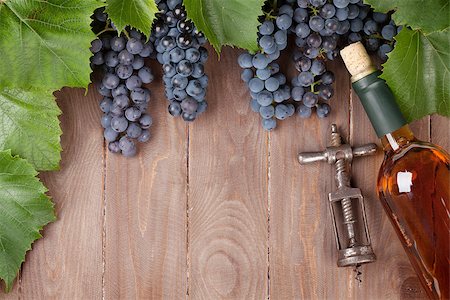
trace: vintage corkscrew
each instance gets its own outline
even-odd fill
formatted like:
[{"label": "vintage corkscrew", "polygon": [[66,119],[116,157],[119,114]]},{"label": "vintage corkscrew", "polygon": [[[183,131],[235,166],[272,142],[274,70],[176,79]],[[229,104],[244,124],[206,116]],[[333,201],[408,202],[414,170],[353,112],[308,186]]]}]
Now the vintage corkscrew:
[{"label": "vintage corkscrew", "polygon": [[298,157],[300,164],[306,164],[321,161],[327,162],[335,165],[336,170],[336,174],[335,178],[337,186],[337,191],[328,194],[331,214],[333,221],[333,229],[335,236],[338,253],[338,259],[337,263],[339,267],[356,266],[366,263],[374,262],[376,258],[372,248],[370,238],[365,211],[364,200],[360,189],[351,187],[350,183],[351,177],[351,165],[353,158],[376,154],[377,146],[374,144],[369,144],[353,148],[348,144],[342,144],[342,139],[334,123],[331,128],[331,146],[326,148],[324,152],[310,152],[300,153]]}]

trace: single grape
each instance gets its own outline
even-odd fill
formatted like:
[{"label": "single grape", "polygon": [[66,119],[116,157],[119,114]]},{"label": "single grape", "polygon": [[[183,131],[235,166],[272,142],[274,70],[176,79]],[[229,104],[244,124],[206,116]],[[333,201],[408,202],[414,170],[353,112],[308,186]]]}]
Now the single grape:
[{"label": "single grape", "polygon": [[317,104],[318,100],[318,96],[312,92],[306,92],[303,97],[303,104],[308,107],[312,108],[313,107]]},{"label": "single grape", "polygon": [[142,129],[148,129],[153,124],[153,120],[151,116],[147,114],[143,114],[139,119],[139,123]]},{"label": "single grape", "polygon": [[289,29],[292,24],[292,17],[286,14],[280,14],[276,19],[276,24],[279,29],[284,30],[285,30]]},{"label": "single grape", "polygon": [[275,108],[271,105],[267,106],[261,106],[259,111],[262,118],[267,119],[269,119],[273,117],[275,113]]},{"label": "single grape", "polygon": [[185,112],[183,114],[182,112],[182,117],[185,122],[192,122],[196,119],[196,115],[195,113],[191,114],[189,114]]},{"label": "single grape", "polygon": [[321,31],[324,27],[325,23],[323,18],[319,16],[316,15],[316,16],[311,17],[309,21],[309,25],[310,29],[317,32]]},{"label": "single grape", "polygon": [[143,143],[148,142],[151,136],[151,135],[149,130],[143,130],[142,129],[141,134],[137,139],[138,142]]},{"label": "single grape", "polygon": [[174,63],[178,63],[185,58],[185,51],[184,51],[180,48],[176,47],[170,51],[169,54],[169,58],[170,62]]},{"label": "single grape", "polygon": [[263,128],[267,131],[271,131],[276,128],[276,120],[272,118],[270,119],[262,119],[262,124]]},{"label": "single grape", "polygon": [[183,60],[179,62],[177,66],[177,73],[185,77],[187,77],[191,75],[193,71],[193,68],[192,63],[191,63],[187,60]]},{"label": "single grape", "polygon": [[377,33],[379,29],[378,30],[378,25],[374,20],[370,19],[366,21],[363,28],[364,28],[364,33],[367,35],[371,35]]},{"label": "single grape", "polygon": [[322,85],[322,84],[317,87],[318,95],[321,98],[325,100],[329,100],[333,95],[334,91],[332,87],[333,86],[327,85]]},{"label": "single grape", "polygon": [[142,88],[135,88],[131,93],[130,97],[134,103],[138,104],[147,103],[150,101],[150,96],[151,98],[150,92],[148,89]]},{"label": "single grape", "polygon": [[312,109],[311,108],[304,105],[305,104],[300,104],[297,109],[297,114],[298,112],[299,117],[304,118],[308,118],[310,117],[312,113]]},{"label": "single grape", "polygon": [[115,97],[113,101],[113,104],[118,107],[122,109],[124,109],[129,106],[129,98],[125,95],[120,95],[116,97]]},{"label": "single grape", "polygon": [[330,85],[334,82],[335,78],[333,73],[330,71],[326,71],[326,72],[322,74],[321,79],[322,84],[326,85]]},{"label": "single grape", "polygon": [[258,103],[262,106],[266,106],[270,105],[273,101],[273,94],[270,92],[265,90],[258,93],[257,98]]},{"label": "single grape", "polygon": [[[271,35],[274,31],[274,26],[273,22],[269,21],[265,21],[260,25],[259,29],[259,33],[262,35]],[[246,68],[242,66],[240,66],[243,68]]]},{"label": "single grape", "polygon": [[317,114],[319,118],[324,118],[328,116],[331,111],[331,107],[326,103],[320,103],[322,104],[318,104],[316,111]]},{"label": "single grape", "polygon": [[139,55],[135,55],[132,65],[132,67],[134,70],[138,70],[142,68],[143,67],[145,63],[144,62],[144,58]]},{"label": "single grape", "polygon": [[263,69],[267,67],[270,62],[270,61],[264,54],[258,53],[253,57],[252,62],[253,66],[257,69]]},{"label": "single grape", "polygon": [[142,86],[142,81],[140,77],[136,75],[133,75],[127,79],[126,82],[126,86],[128,89],[133,91],[134,90]]},{"label": "single grape", "polygon": [[272,75],[270,70],[268,66],[267,68],[263,69],[260,69],[256,70],[256,76],[260,79],[265,81],[266,80]]},{"label": "single grape", "polygon": [[325,19],[329,19],[333,17],[336,13],[336,7],[333,5],[328,3],[321,7],[320,12],[320,16]]},{"label": "single grape", "polygon": [[199,80],[190,80],[186,88],[186,91],[188,95],[193,96],[201,94],[203,91],[204,90]]},{"label": "single grape", "polygon": [[102,118],[101,119],[101,123],[102,127],[106,129],[106,128],[110,127],[111,123],[112,116],[109,114],[103,114]]},{"label": "single grape", "polygon": [[151,42],[147,42],[144,46],[139,55],[144,58],[149,57],[154,52],[154,48],[152,43]]},{"label": "single grape", "polygon": [[135,55],[140,53],[143,50],[144,46],[141,40],[133,37],[129,39],[126,45],[126,48],[128,52]]},{"label": "single grape", "polygon": [[349,0],[333,0],[333,4],[338,8],[343,8],[348,6],[350,2]]},{"label": "single grape", "polygon": [[169,113],[173,116],[180,116],[182,112],[181,106],[179,102],[177,101],[172,101],[169,106],[168,109]]},{"label": "single grape", "polygon": [[382,28],[381,33],[382,37],[387,40],[392,41],[397,32],[397,28],[392,25],[387,25]]},{"label": "single grape", "polygon": [[278,104],[275,109],[275,116],[277,119],[282,120],[283,120],[290,116],[289,115],[290,110],[286,105],[282,104]]},{"label": "single grape", "polygon": [[320,7],[324,5],[327,1],[325,0],[309,0],[309,2],[310,2],[312,6],[316,7]]},{"label": "single grape", "polygon": [[141,135],[142,131],[141,127],[139,126],[135,123],[130,123],[126,131],[127,136],[130,138],[136,139]]},{"label": "single grape", "polygon": [[387,22],[388,18],[387,14],[378,12],[374,12],[372,15],[373,20],[378,23],[381,24]]},{"label": "single grape", "polygon": [[119,52],[125,49],[126,43],[125,38],[117,36],[113,36],[115,37],[111,38],[110,45],[111,49],[116,52]]},{"label": "single grape", "polygon": [[125,153],[132,153],[133,151],[136,152],[136,147],[134,142],[129,138],[125,136],[123,136],[119,141],[119,147],[122,152],[123,155],[125,155]]},{"label": "single grape", "polygon": [[116,75],[121,79],[125,79],[124,80],[130,77],[133,73],[133,67],[130,65],[124,65],[120,64],[116,67],[115,71]]},{"label": "single grape", "polygon": [[336,17],[339,21],[343,21],[348,19],[349,11],[348,7],[343,7],[345,8],[338,8],[336,11],[335,15]]},{"label": "single grape", "polygon": [[142,82],[146,84],[150,83],[154,80],[154,76],[152,73],[151,69],[149,67],[143,66],[138,72],[138,76],[141,80]]},{"label": "single grape", "polygon": [[301,101],[305,92],[305,91],[303,87],[296,86],[298,87],[294,87],[291,91],[291,94],[294,101]]},{"label": "single grape", "polygon": [[298,76],[299,83],[304,87],[306,87],[311,86],[314,82],[314,77],[312,73],[310,72],[301,72]]},{"label": "single grape", "polygon": [[93,64],[98,66],[103,65],[105,61],[104,56],[102,52],[97,52],[92,56],[91,61]]},{"label": "single grape", "polygon": [[112,141],[114,142],[109,142],[108,147],[109,151],[116,154],[121,152],[119,145],[119,142],[117,141]]},{"label": "single grape", "polygon": [[110,90],[111,90],[115,88],[119,85],[120,81],[119,77],[114,74],[110,73],[106,73],[102,81],[103,86]]},{"label": "single grape", "polygon": [[308,24],[304,23],[300,23],[296,25],[295,30],[296,35],[301,38],[304,39],[310,34],[311,30],[311,29]]},{"label": "single grape", "polygon": [[108,51],[105,55],[104,57],[105,63],[108,67],[112,67],[112,68],[116,67],[119,63],[119,61],[117,53],[113,51]]},{"label": "single grape", "polygon": [[253,77],[254,75],[252,70],[250,69],[244,69],[241,73],[241,78],[243,81],[248,83]]},{"label": "single grape", "polygon": [[111,119],[111,128],[115,131],[119,133],[123,132],[127,129],[128,125],[128,122],[126,118],[124,117],[118,117],[116,116]]},{"label": "single grape", "polygon": [[311,67],[311,72],[312,74],[317,76],[322,74],[326,71],[326,67],[323,61],[319,60],[313,60]]},{"label": "single grape", "polygon": [[126,50],[122,50],[118,55],[118,59],[120,64],[127,65],[132,65],[132,64],[134,60],[134,55],[129,52]]},{"label": "single grape", "polygon": [[257,93],[261,92],[264,88],[264,83],[261,79],[257,78],[252,78],[249,82],[249,87],[251,91]]},{"label": "single grape", "polygon": [[134,107],[130,107],[125,110],[125,116],[128,121],[133,122],[137,121],[140,117],[142,113],[141,112],[139,109],[133,106]]},{"label": "single grape", "polygon": [[308,10],[300,7],[296,8],[298,9],[295,9],[293,18],[296,23],[300,23],[307,22],[309,18],[309,15]]},{"label": "single grape", "polygon": [[265,82],[265,87],[268,91],[272,92],[276,91],[279,87],[280,86],[280,82],[274,77],[269,77]]},{"label": "single grape", "polygon": [[[195,48],[190,48],[186,50],[185,54],[185,58],[192,63],[195,63],[199,61],[200,59],[200,52]],[[251,61],[250,64],[251,66]]]}]

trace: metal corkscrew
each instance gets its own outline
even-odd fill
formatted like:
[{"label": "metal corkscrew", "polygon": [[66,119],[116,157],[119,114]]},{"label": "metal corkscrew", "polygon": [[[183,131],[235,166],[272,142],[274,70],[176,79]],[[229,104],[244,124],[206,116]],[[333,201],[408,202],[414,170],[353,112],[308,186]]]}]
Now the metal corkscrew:
[{"label": "metal corkscrew", "polygon": [[306,164],[314,162],[323,161],[335,165],[336,173],[335,178],[337,186],[337,191],[328,194],[331,214],[333,221],[333,229],[335,236],[338,253],[338,259],[337,263],[339,267],[354,266],[375,261],[376,257],[372,249],[365,211],[364,200],[360,188],[352,188],[350,184],[351,176],[351,165],[353,158],[376,154],[377,146],[374,144],[369,144],[353,148],[348,144],[342,144],[342,139],[334,123],[331,128],[331,146],[326,148],[324,152],[310,152],[300,153],[298,157],[300,164]]}]

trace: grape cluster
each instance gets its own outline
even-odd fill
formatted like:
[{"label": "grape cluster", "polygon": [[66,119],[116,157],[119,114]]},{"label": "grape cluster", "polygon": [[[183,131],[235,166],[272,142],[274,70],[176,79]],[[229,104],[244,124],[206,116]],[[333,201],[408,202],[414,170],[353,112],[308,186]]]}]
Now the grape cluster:
[{"label": "grape cluster", "polygon": [[97,90],[103,97],[98,104],[103,113],[101,124],[104,129],[104,137],[108,144],[108,149],[113,153],[120,153],[124,156],[129,157],[135,156],[137,152],[136,142],[147,142],[150,138],[149,128],[152,124],[152,117],[146,113],[151,94],[143,85],[152,82],[154,78],[151,69],[144,64],[144,59],[151,56],[154,51],[153,44],[145,41],[145,36],[135,30],[128,30],[129,33],[119,35],[103,10],[99,9],[94,14],[93,28],[105,28],[99,32],[99,38],[93,41],[91,47],[92,56],[91,63],[93,67],[98,66],[103,70],[103,78]]},{"label": "grape cluster", "polygon": [[[388,14],[374,12],[369,6],[364,4],[362,0],[286,0],[278,2],[280,6],[271,6],[268,2],[264,8],[266,15],[262,17],[258,35],[259,52],[255,54],[245,53],[238,58],[239,65],[244,69],[241,75],[242,80],[247,83],[252,97],[251,108],[262,116],[264,129],[271,130],[276,127],[276,119],[282,120],[292,115],[296,108],[298,116],[305,118],[310,117],[314,109],[319,118],[324,118],[330,114],[331,108],[328,103],[334,94],[333,85],[335,80],[332,72],[328,71],[325,64],[327,60],[332,60],[339,56],[339,50],[350,43],[358,41],[363,41],[369,51],[377,52],[382,60],[386,60],[388,52],[392,51],[394,44],[394,37],[401,28],[396,26]],[[286,48],[289,34],[295,35],[296,50],[292,56],[298,75],[288,81],[280,71],[279,65],[274,62],[280,55],[280,51]]]},{"label": "grape cluster", "polygon": [[393,50],[394,42],[394,37],[401,28],[396,26],[390,15],[373,11],[370,6],[363,3],[363,0],[298,0],[294,15],[294,19],[297,24],[295,28],[296,38],[296,43],[308,57],[312,58],[324,56],[331,60],[338,56],[338,50],[349,43],[353,43],[362,40],[369,51],[376,52],[384,62],[387,58],[386,54]]},{"label": "grape cluster", "polygon": [[153,27],[152,36],[154,47],[157,52],[157,59],[162,66],[164,75],[163,79],[165,86],[165,94],[170,103],[168,107],[169,112],[173,117],[181,116],[185,121],[189,122],[193,121],[202,113],[207,109],[207,103],[205,99],[208,82],[208,76],[205,74],[204,65],[208,57],[208,52],[203,46],[207,40],[203,34],[197,30],[191,21],[187,19],[185,10],[182,4],[182,0],[156,0],[160,13],[157,14],[157,19]]},{"label": "grape cluster", "polygon": [[270,131],[277,127],[277,120],[283,120],[291,116],[295,113],[295,106],[289,102],[291,95],[291,87],[287,82],[287,78],[280,70],[279,64],[275,62],[280,56],[281,52],[287,47],[288,41],[288,33],[293,21],[292,18],[293,10],[291,5],[284,5],[279,8],[279,15],[275,18],[267,14],[262,18],[258,33],[258,44],[261,50],[257,54],[244,53],[239,56],[238,63],[243,70],[241,74],[241,79],[249,86],[251,97],[251,106],[252,110],[260,114],[262,118],[262,125],[264,129]]}]

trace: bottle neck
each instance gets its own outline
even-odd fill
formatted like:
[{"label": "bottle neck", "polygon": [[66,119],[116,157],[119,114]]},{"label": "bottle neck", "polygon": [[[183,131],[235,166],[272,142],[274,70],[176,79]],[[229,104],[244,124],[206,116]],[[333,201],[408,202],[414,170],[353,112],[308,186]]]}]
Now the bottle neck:
[{"label": "bottle neck", "polygon": [[413,134],[408,125],[406,125],[392,132],[387,134],[382,137],[381,138],[382,145],[385,152],[395,151],[400,148],[416,139]]},{"label": "bottle neck", "polygon": [[379,138],[381,138],[393,133],[406,125],[407,123],[400,110],[396,102],[393,94],[387,85],[385,81],[379,78],[380,73],[379,71],[375,71],[359,79],[351,84],[358,95],[365,110]]}]

